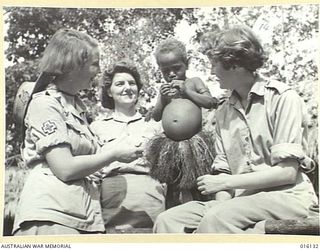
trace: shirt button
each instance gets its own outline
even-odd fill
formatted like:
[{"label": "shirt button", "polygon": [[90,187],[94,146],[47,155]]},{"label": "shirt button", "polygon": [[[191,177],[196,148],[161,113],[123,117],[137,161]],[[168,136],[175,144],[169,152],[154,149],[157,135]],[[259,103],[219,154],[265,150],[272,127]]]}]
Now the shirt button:
[{"label": "shirt button", "polygon": [[245,141],[249,142],[247,141],[249,141],[249,137],[245,137]]}]

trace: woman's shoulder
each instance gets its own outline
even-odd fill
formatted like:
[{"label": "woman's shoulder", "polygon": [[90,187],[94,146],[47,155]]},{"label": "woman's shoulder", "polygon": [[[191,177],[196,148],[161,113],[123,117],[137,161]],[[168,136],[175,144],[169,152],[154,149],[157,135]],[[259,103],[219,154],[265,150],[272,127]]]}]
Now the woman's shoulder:
[{"label": "woman's shoulder", "polygon": [[105,131],[109,128],[108,127],[112,126],[112,117],[98,117],[90,124],[90,128],[92,132],[96,134],[100,134],[100,131]]},{"label": "woman's shoulder", "polygon": [[267,93],[265,97],[267,99],[272,98],[273,101],[274,99],[274,103],[278,103],[277,102],[276,100],[288,102],[292,101],[297,102],[301,102],[301,100],[302,100],[297,91],[287,84],[283,82],[275,80],[272,80],[267,82],[266,87],[266,93]]},{"label": "woman's shoulder", "polygon": [[151,119],[147,121],[144,119],[142,120],[145,128],[145,133],[151,135],[151,136],[162,132],[163,130],[162,126],[162,122],[160,121],[158,121],[158,122],[153,119]]},{"label": "woman's shoulder", "polygon": [[266,89],[275,91],[279,94],[281,94],[289,90],[292,90],[292,88],[288,85],[283,82],[276,80],[272,79],[272,80],[267,81],[266,86],[265,84],[266,88]]},{"label": "woman's shoulder", "polygon": [[29,109],[41,110],[48,109],[62,109],[62,107],[58,100],[58,99],[53,96],[49,95],[46,91],[44,91],[37,93],[33,94],[32,98],[29,105]]}]

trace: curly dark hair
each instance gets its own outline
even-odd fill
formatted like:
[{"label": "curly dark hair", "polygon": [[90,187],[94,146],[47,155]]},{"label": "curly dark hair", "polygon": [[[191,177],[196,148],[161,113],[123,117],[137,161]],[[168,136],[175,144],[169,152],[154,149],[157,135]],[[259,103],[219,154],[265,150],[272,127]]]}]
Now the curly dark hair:
[{"label": "curly dark hair", "polygon": [[249,27],[243,25],[239,25],[228,29],[216,32],[207,33],[204,37],[202,41],[205,48],[203,48],[203,52],[207,54],[209,58],[211,58],[222,63],[223,67],[227,70],[235,66],[239,66],[244,68],[251,72],[253,72],[262,67],[267,58],[265,53],[260,42],[257,37]]},{"label": "curly dark hair", "polygon": [[164,40],[157,46],[155,53],[155,57],[158,64],[158,60],[159,54],[164,53],[164,54],[167,53],[174,51],[175,51],[179,52],[182,59],[187,65],[188,62],[187,53],[185,45],[180,41],[172,37],[171,37]]},{"label": "curly dark hair", "polygon": [[141,81],[140,73],[139,73],[137,68],[133,63],[133,62],[127,59],[123,59],[113,64],[111,67],[104,71],[102,79],[102,96],[101,98],[102,106],[109,109],[114,109],[114,101],[112,97],[111,97],[107,94],[107,90],[111,88],[112,81],[116,73],[127,73],[133,76],[133,78],[134,78],[138,88],[139,93],[143,85]]}]

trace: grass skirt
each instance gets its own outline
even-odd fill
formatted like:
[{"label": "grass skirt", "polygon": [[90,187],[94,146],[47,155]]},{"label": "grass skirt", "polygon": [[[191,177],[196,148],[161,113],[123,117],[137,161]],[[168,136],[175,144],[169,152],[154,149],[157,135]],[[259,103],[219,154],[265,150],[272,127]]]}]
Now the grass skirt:
[{"label": "grass skirt", "polygon": [[[164,133],[154,136],[147,145],[146,156],[150,170],[151,177],[158,180],[162,183],[173,186],[177,189],[182,190],[197,190],[196,183],[196,179],[200,176],[210,173],[215,154],[214,149],[214,140],[212,134],[205,131],[201,131],[188,140],[176,141],[167,138]],[[193,198],[203,200],[207,200],[200,197],[193,192]]]}]

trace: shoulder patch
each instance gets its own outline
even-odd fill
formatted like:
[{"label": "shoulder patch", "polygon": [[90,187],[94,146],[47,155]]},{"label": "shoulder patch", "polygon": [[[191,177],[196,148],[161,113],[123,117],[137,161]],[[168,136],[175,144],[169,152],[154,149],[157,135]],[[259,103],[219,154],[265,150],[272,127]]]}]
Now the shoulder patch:
[{"label": "shoulder patch", "polygon": [[42,130],[45,134],[49,135],[53,133],[57,130],[57,126],[56,123],[50,120],[49,120],[45,122],[44,122],[42,126]]}]

